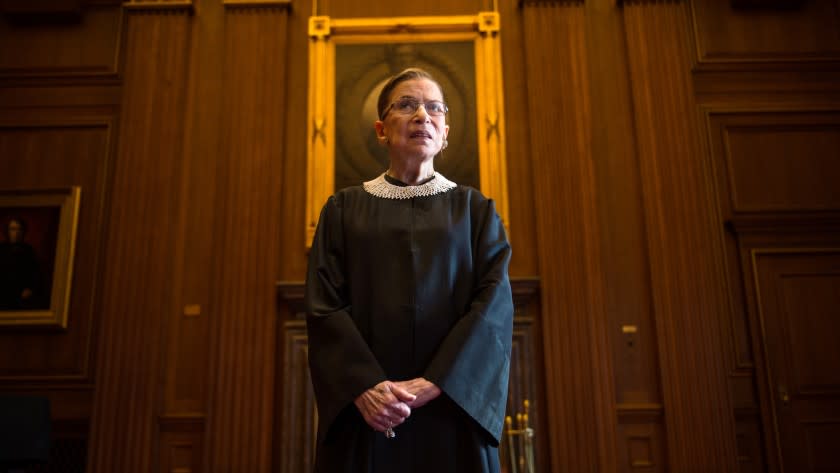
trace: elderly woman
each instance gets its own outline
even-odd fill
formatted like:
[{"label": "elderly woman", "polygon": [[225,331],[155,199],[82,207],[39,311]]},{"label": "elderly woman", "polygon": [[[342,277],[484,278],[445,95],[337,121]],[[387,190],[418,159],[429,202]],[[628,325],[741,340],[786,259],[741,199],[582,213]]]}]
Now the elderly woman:
[{"label": "elderly woman", "polygon": [[446,106],[440,85],[424,70],[408,69],[388,80],[378,99],[379,120],[374,124],[378,139],[389,151],[390,166],[386,172],[361,186],[345,188],[329,198],[322,211],[309,258],[306,293],[310,368],[319,414],[315,472],[383,472],[394,473],[499,472],[498,448],[506,405],[513,312],[508,266],[511,252],[503,226],[492,202],[475,189],[455,184],[434,170],[434,159],[447,144]]}]

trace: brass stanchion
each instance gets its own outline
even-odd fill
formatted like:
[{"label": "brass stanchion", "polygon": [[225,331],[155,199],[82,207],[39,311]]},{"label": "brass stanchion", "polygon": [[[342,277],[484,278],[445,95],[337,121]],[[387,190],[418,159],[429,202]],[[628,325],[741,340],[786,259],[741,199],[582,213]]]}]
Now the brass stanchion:
[{"label": "brass stanchion", "polygon": [[524,411],[515,415],[516,419],[516,429],[513,425],[513,418],[510,416],[506,416],[505,421],[506,428],[505,435],[510,466],[510,473],[535,473],[534,455],[533,451],[534,447],[534,430],[530,425],[530,402],[524,399],[523,403]]}]

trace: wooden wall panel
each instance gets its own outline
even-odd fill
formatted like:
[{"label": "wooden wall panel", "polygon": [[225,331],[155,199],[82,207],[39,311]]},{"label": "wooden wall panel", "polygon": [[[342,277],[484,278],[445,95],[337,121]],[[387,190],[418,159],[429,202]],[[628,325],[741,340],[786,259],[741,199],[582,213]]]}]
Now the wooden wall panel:
[{"label": "wooden wall panel", "polygon": [[285,92],[288,12],[285,8],[230,8],[225,11],[225,41],[222,51],[225,67],[223,78],[225,93],[222,99],[222,134],[217,204],[220,213],[216,225],[220,240],[215,248],[214,284],[216,317],[212,344],[216,349],[211,382],[216,388],[211,396],[210,409],[213,415],[208,426],[208,472],[246,471],[267,472],[271,468],[275,362],[275,334],[276,318],[274,281],[277,273],[281,176],[285,141],[283,130],[286,111]]},{"label": "wooden wall panel", "polygon": [[696,54],[700,63],[792,61],[840,59],[840,30],[836,27],[840,21],[840,5],[834,0],[814,0],[803,2],[801,7],[781,11],[765,10],[734,10],[729,0],[690,1],[692,9],[693,29],[696,35]]},{"label": "wooden wall panel", "polygon": [[744,227],[772,234],[779,232],[788,234],[805,223],[810,230],[823,231],[823,221],[839,209],[834,194],[840,166],[835,158],[839,154],[837,132],[837,106],[823,100],[782,102],[771,106],[730,99],[731,104],[705,107],[718,192],[721,223],[727,222],[726,246],[729,288],[732,302],[726,324],[730,332],[726,353],[737,434],[738,459],[741,472],[777,471],[778,465],[772,450],[775,426],[770,419],[768,395],[761,385],[765,370],[761,348],[764,342],[755,320],[750,320],[747,308],[750,297],[743,289],[750,286],[753,271],[741,254],[745,251]]},{"label": "wooden wall panel", "polygon": [[171,264],[176,258],[172,235],[177,235],[180,199],[179,190],[183,170],[180,157],[184,130],[184,101],[189,60],[189,16],[182,14],[133,14],[128,17],[123,109],[117,158],[115,164],[112,193],[101,311],[99,315],[100,339],[96,378],[105,381],[97,385],[92,423],[89,465],[91,471],[147,472],[151,468],[156,435],[154,427],[159,408],[161,364],[164,360],[166,317],[171,316],[173,291]]},{"label": "wooden wall panel", "polygon": [[711,110],[708,116],[716,168],[721,175],[720,179],[727,187],[720,192],[726,198],[724,210],[726,216],[759,212],[840,210],[840,197],[836,190],[840,177],[840,168],[835,157],[840,156],[840,114],[836,111],[806,110],[792,107],[788,110]]},{"label": "wooden wall panel", "polygon": [[68,383],[92,383],[92,374],[90,368],[95,297],[99,258],[99,243],[103,233],[103,215],[111,139],[114,129],[112,117],[94,115],[82,117],[59,112],[51,117],[38,117],[18,111],[0,111],[0,154],[3,158],[3,171],[0,175],[0,187],[7,189],[65,188],[76,185],[81,187],[82,196],[71,297],[66,331],[20,330],[4,327],[0,334],[0,382],[6,384],[40,382],[58,386]]},{"label": "wooden wall panel", "polygon": [[205,471],[203,467],[204,451],[204,421],[174,416],[161,419],[160,445],[158,449],[159,457],[158,467],[152,471],[164,473],[194,473]]},{"label": "wooden wall panel", "polygon": [[[756,385],[756,358],[750,330],[753,326],[748,317],[746,295],[741,291],[744,274],[739,264],[741,250],[735,234],[729,230],[726,234],[726,244],[728,281],[732,302],[724,326],[728,331],[723,353],[727,361],[730,395],[735,424],[738,467],[740,473],[763,473],[767,471],[767,464],[764,443],[767,431],[763,427],[759,392]],[[726,197],[721,195],[720,201],[725,201]]]},{"label": "wooden wall panel", "polygon": [[840,302],[840,247],[822,248],[752,248],[751,255],[756,301],[755,310],[764,338],[763,348],[768,366],[768,392],[778,430],[778,447],[783,471],[830,471],[838,466],[835,446],[840,439],[840,373],[835,369],[840,363],[840,354],[835,335],[840,332],[840,321],[836,310]]},{"label": "wooden wall panel", "polygon": [[756,321],[749,313],[753,272],[745,256],[757,231],[765,241],[798,232],[796,245],[805,245],[827,229],[837,206],[834,188],[838,176],[836,114],[840,100],[840,80],[837,75],[838,35],[836,27],[840,6],[835,2],[812,1],[793,9],[762,9],[735,10],[721,2],[691,2],[698,63],[694,71],[694,91],[705,113],[718,197],[719,226],[728,228],[725,237],[727,281],[731,302],[724,325],[728,332],[725,346],[731,398],[737,434],[737,456],[740,472],[780,471],[774,444],[775,428],[769,402],[773,395],[766,388],[766,368],[761,346],[764,342]]},{"label": "wooden wall panel", "polygon": [[699,114],[692,96],[690,69],[692,57],[685,31],[689,20],[688,6],[682,2],[631,2],[624,6],[625,22],[647,233],[647,240],[664,400],[669,466],[673,471],[733,471],[737,468],[734,444],[735,431],[733,418],[720,416],[720,411],[731,412],[724,361],[720,348],[724,339],[721,329],[728,305],[723,266],[723,241],[717,218],[713,189]]},{"label": "wooden wall panel", "polygon": [[57,25],[48,23],[32,23],[20,24],[11,22],[8,17],[0,17],[0,61],[0,79],[27,78],[31,81],[35,77],[50,79],[81,77],[116,78],[118,70],[120,36],[123,23],[122,9],[118,6],[97,6],[84,8],[83,13],[84,24]]},{"label": "wooden wall panel", "polygon": [[279,406],[277,432],[275,443],[274,471],[282,473],[295,473],[301,471],[311,471],[314,465],[315,447],[317,432],[317,413],[314,394],[309,373],[307,353],[308,345],[305,323],[302,313],[290,314],[286,307],[280,309],[282,324],[282,338],[284,349],[282,371],[278,372],[277,394],[282,393],[283,404]]},{"label": "wooden wall panel", "polygon": [[[791,214],[786,219],[763,216],[761,222],[745,220],[734,223],[744,270],[743,284],[746,289],[747,309],[756,358],[755,383],[761,410],[753,415],[759,419],[739,421],[739,460],[758,460],[760,469],[742,469],[742,471],[819,471],[836,462],[836,455],[823,446],[832,441],[831,423],[836,425],[838,396],[837,384],[832,367],[839,354],[828,334],[834,333],[838,277],[838,244],[840,240],[840,222],[835,214],[816,221]],[[808,431],[815,427],[825,429],[814,436]],[[763,450],[765,459],[756,454],[755,450]]]},{"label": "wooden wall panel", "polygon": [[94,7],[84,30],[77,25],[11,24],[9,17],[0,17],[0,188],[50,188],[76,186],[81,188],[80,212],[67,325],[65,330],[18,330],[7,327],[0,332],[0,392],[49,398],[51,407],[53,444],[48,468],[54,471],[83,471],[86,464],[88,433],[93,406],[97,330],[102,278],[104,241],[108,228],[110,181],[119,120],[120,88],[115,84],[122,19],[118,6]]},{"label": "wooden wall panel", "polygon": [[525,62],[529,88],[528,98],[531,153],[539,158],[532,163],[536,225],[540,272],[543,285],[542,300],[546,372],[546,386],[550,471],[616,471],[616,433],[611,352],[608,339],[599,227],[591,138],[590,67],[587,56],[585,9],[580,3],[525,3],[523,15],[524,44],[547,46],[525,48]]},{"label": "wooden wall panel", "polygon": [[[201,16],[190,16],[189,47],[189,73],[186,86],[184,135],[179,199],[181,203],[177,220],[177,230],[173,237],[176,258],[171,263],[173,294],[167,335],[163,411],[160,427],[162,431],[173,425],[180,427],[188,420],[202,427],[190,435],[203,435],[211,386],[210,363],[214,353],[210,339],[212,320],[215,313],[213,279],[215,264],[214,254],[217,232],[214,227],[217,217],[216,204],[219,176],[221,129],[221,98],[224,94],[222,57],[219,53],[224,43],[224,7],[218,2],[208,2],[202,9]],[[178,424],[167,422],[168,418],[180,419]],[[190,450],[198,455],[200,450]]]},{"label": "wooden wall panel", "polygon": [[619,441],[618,445],[619,459],[619,471],[633,472],[668,472],[667,452],[665,448],[664,430],[661,409],[655,408],[646,412],[636,407],[625,410],[620,408],[619,419]]},{"label": "wooden wall panel", "polygon": [[[506,416],[511,418],[511,428],[518,429],[523,428],[518,422],[517,414],[527,414],[528,425],[534,432],[533,444],[535,467],[536,471],[551,471],[549,462],[550,442],[546,434],[549,422],[546,416],[546,404],[544,392],[543,358],[542,323],[539,315],[540,309],[537,301],[532,301],[538,297],[538,280],[513,280],[515,312],[512,347],[509,391],[506,412]],[[523,458],[522,448],[515,450],[520,437],[508,434],[506,440],[503,433],[503,443],[500,447],[500,455],[502,463],[506,468],[510,463],[513,450],[518,452],[514,460]]]},{"label": "wooden wall panel", "polygon": [[649,270],[644,211],[642,207],[641,179],[636,144],[634,119],[630,81],[616,79],[629,77],[629,68],[622,10],[609,1],[591,0],[586,3],[587,56],[590,69],[592,118],[590,123],[592,138],[590,146],[594,168],[594,184],[601,231],[599,238],[603,257],[604,299],[613,371],[614,395],[617,411],[617,472],[664,471],[667,467],[657,343],[657,336],[651,299],[652,291]]},{"label": "wooden wall panel", "polygon": [[[102,266],[101,243],[105,230],[104,212],[107,208],[107,187],[115,130],[114,110],[108,107],[79,109],[61,107],[46,113],[28,108],[0,108],[0,188],[35,188],[81,186],[82,192],[72,287],[67,326],[66,330],[23,330],[4,327],[0,334],[0,392],[49,398],[52,421],[51,469],[68,471],[84,469],[87,452],[87,434],[93,401],[94,374],[91,365],[95,351],[96,305],[100,272]],[[25,92],[14,94],[25,98]],[[10,102],[0,100],[6,106]]]},{"label": "wooden wall panel", "polygon": [[644,214],[642,206],[641,179],[637,154],[629,81],[615,79],[629,75],[627,48],[621,11],[608,1],[594,0],[587,3],[586,20],[592,96],[591,151],[593,157],[599,217],[601,250],[604,258],[605,302],[607,306],[608,326],[614,363],[615,397],[623,413],[638,405],[646,412],[654,405],[661,405],[661,388],[659,382],[656,338],[651,301],[650,275],[647,266],[647,251]]}]

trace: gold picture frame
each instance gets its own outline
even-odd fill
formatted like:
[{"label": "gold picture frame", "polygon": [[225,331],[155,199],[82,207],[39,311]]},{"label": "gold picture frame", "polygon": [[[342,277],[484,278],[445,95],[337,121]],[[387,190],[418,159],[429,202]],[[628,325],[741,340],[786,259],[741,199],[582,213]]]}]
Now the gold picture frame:
[{"label": "gold picture frame", "polygon": [[32,326],[54,328],[66,328],[71,289],[74,257],[81,191],[79,187],[57,189],[32,189],[0,190],[0,272],[0,327]]},{"label": "gold picture frame", "polygon": [[[393,56],[419,45],[434,45],[435,51],[455,50],[457,45],[468,44],[472,52],[467,61],[456,59],[440,61],[461,62],[468,78],[454,77],[451,82],[461,84],[463,103],[471,105],[460,117],[467,127],[451,127],[449,154],[454,153],[452,143],[465,128],[472,136],[465,139],[467,154],[476,154],[477,179],[465,183],[475,185],[486,195],[495,200],[497,210],[506,226],[508,221],[508,195],[501,57],[499,34],[499,13],[494,11],[462,16],[406,17],[337,19],[326,16],[311,16],[309,23],[309,71],[307,149],[306,246],[311,246],[322,206],[336,190],[336,140],[342,136],[337,133],[337,64],[346,63],[340,51],[366,45],[387,49],[398,47]],[[371,98],[386,78],[404,66],[397,67],[396,61],[371,62],[357,79],[370,81],[352,89],[357,100],[340,110],[360,111],[354,120],[342,115],[342,126],[358,126],[364,108],[370,108]],[[362,123],[372,134],[374,118],[368,113]],[[434,64],[435,59],[422,52],[415,55]],[[444,75],[435,77],[444,81],[450,80]],[[354,178],[357,185],[362,181]],[[367,178],[377,177],[367,174]]]}]

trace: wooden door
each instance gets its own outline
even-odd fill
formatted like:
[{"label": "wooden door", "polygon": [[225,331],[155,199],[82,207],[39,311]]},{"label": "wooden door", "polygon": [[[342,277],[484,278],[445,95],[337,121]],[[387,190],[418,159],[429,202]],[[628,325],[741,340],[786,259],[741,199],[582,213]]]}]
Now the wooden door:
[{"label": "wooden door", "polygon": [[785,473],[817,473],[840,472],[840,249],[815,250],[776,249],[754,251],[752,261],[755,278],[756,302],[766,359],[767,378],[775,428],[775,437],[781,468]]}]

